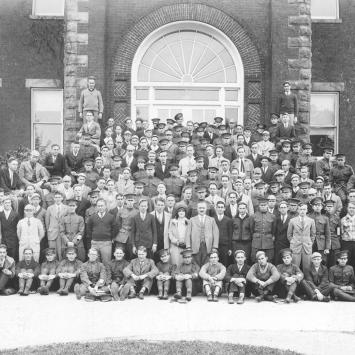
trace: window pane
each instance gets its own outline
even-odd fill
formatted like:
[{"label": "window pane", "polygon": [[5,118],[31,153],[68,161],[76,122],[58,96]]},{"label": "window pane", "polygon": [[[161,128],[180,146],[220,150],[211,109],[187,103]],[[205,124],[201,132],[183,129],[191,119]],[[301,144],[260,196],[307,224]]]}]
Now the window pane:
[{"label": "window pane", "polygon": [[208,122],[213,122],[214,117],[216,117],[217,116],[216,111],[215,109],[206,109],[205,112],[205,120]]},{"label": "window pane", "polygon": [[63,111],[63,94],[62,90],[48,90],[32,89],[32,109],[34,114],[33,118],[33,122],[52,123],[62,123]]},{"label": "window pane", "polygon": [[42,150],[49,151],[52,144],[58,144],[62,148],[62,133],[63,129],[62,125],[35,124],[34,127],[34,145],[36,150]]},{"label": "window pane", "polygon": [[338,7],[339,5],[338,0],[312,0],[311,3],[311,14],[312,18],[337,19],[338,17]]},{"label": "window pane", "polygon": [[64,16],[64,4],[65,0],[33,0],[34,2],[34,13],[32,14],[39,16]]},{"label": "window pane", "polygon": [[169,117],[169,109],[158,109],[157,112],[157,117],[158,117],[164,120],[165,119]]},{"label": "window pane", "polygon": [[237,122],[238,118],[238,108],[236,107],[226,107],[225,110],[225,117],[226,121],[233,121]]},{"label": "window pane", "polygon": [[209,101],[219,101],[219,90],[199,90],[177,89],[155,89],[155,100],[188,100]]},{"label": "window pane", "polygon": [[228,101],[238,101],[238,91],[240,90],[232,89],[226,89],[225,94],[225,100]]},{"label": "window pane", "polygon": [[141,118],[145,120],[148,120],[149,118],[149,110],[148,106],[141,105],[137,105],[136,108],[136,116],[137,118]]},{"label": "window pane", "polygon": [[202,109],[192,109],[192,120],[195,122],[203,122],[204,120],[204,110]]},{"label": "window pane", "polygon": [[62,121],[62,113],[59,111],[37,111],[39,112],[35,112],[35,114],[34,123],[61,123]]},{"label": "window pane", "polygon": [[148,100],[149,98],[149,89],[136,89],[136,99],[139,100]]},{"label": "window pane", "polygon": [[311,93],[311,101],[310,124],[312,126],[336,126],[336,118],[338,114],[337,110],[338,108],[338,95],[334,93]]},{"label": "window pane", "polygon": [[310,142],[312,143],[313,147],[313,155],[317,156],[321,156],[323,155],[322,148],[326,146],[336,147],[336,129],[334,128],[310,128]]}]

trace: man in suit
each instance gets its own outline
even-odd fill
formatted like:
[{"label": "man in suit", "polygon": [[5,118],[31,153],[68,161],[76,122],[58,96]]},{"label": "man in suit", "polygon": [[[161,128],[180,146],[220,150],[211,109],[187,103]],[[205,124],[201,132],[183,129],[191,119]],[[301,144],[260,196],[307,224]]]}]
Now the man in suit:
[{"label": "man in suit", "polygon": [[208,125],[205,132],[203,136],[204,138],[208,139],[208,143],[211,144],[212,144],[214,140],[218,138],[218,136],[215,132],[214,134],[214,125]]},{"label": "man in suit", "polygon": [[74,142],[73,144],[72,142],[71,150],[65,154],[65,161],[68,172],[68,174],[72,176],[73,177],[77,176],[77,175],[83,167],[83,163],[84,157],[80,149],[80,145],[78,142]]},{"label": "man in suit", "polygon": [[17,172],[19,163],[18,164],[18,160],[14,158],[10,158],[7,163],[8,168],[3,168],[0,172],[0,187],[4,189],[5,193],[12,193],[16,195],[22,192],[23,192],[23,185]]},{"label": "man in suit", "polygon": [[276,170],[270,166],[270,158],[266,156],[262,156],[260,160],[261,166],[261,173],[262,171],[261,179],[266,183],[268,183],[272,181],[274,174]]},{"label": "man in suit", "polygon": [[224,215],[225,209],[225,205],[224,201],[219,201],[216,205],[216,216],[214,217],[219,231],[219,245],[218,249],[220,262],[226,267],[228,267],[230,263],[230,257],[232,254],[232,242],[233,226],[232,219]]},{"label": "man in suit", "polygon": [[158,161],[155,165],[155,176],[159,179],[163,181],[165,179],[171,177],[169,168],[167,164],[167,152],[165,151],[161,151],[159,154],[159,163]]},{"label": "man in suit", "polygon": [[186,247],[192,249],[193,255],[196,262],[199,266],[204,265],[208,260],[208,254],[214,249],[218,249],[219,241],[219,231],[215,219],[206,215],[207,207],[206,201],[198,202],[197,207],[198,215],[191,218],[187,229],[186,242]]},{"label": "man in suit", "polygon": [[261,161],[262,155],[258,154],[258,144],[257,142],[253,142],[251,145],[251,154],[246,157],[248,159],[253,163],[254,168],[259,167],[260,169],[261,165]]},{"label": "man in suit", "polygon": [[13,211],[11,204],[12,201],[10,197],[5,197],[3,204],[4,210],[0,214],[0,244],[6,245],[7,249],[7,255],[17,261],[19,260],[18,250],[19,246],[18,244],[17,229],[17,224],[19,220],[19,216],[17,212]]},{"label": "man in suit", "polygon": [[67,212],[67,206],[63,204],[63,195],[58,191],[54,193],[54,204],[48,207],[45,218],[46,230],[47,230],[48,246],[55,249],[57,258],[59,261],[62,260],[62,240],[60,236],[60,225],[63,218]]},{"label": "man in suit", "polygon": [[100,125],[96,122],[94,120],[94,115],[92,111],[87,111],[85,116],[86,120],[86,123],[84,123],[77,134],[77,136],[80,140],[83,136],[89,136],[89,140],[92,145],[96,147],[99,147],[101,135],[101,129]]},{"label": "man in suit", "polygon": [[46,155],[44,162],[44,166],[50,174],[52,176],[58,176],[63,177],[67,172],[66,162],[64,156],[59,152],[60,148],[58,144],[53,144],[51,147],[51,151],[50,153]]},{"label": "man in suit", "polygon": [[36,189],[40,189],[43,183],[47,181],[49,177],[48,171],[38,162],[40,157],[40,153],[34,149],[31,153],[30,160],[24,161],[20,164],[19,172],[19,176],[22,182],[26,186],[31,185],[35,185]]},{"label": "man in suit", "polygon": [[7,287],[10,280],[11,279],[15,276],[15,260],[9,256],[7,254],[7,249],[6,245],[2,244],[0,244],[0,267],[1,271],[0,276],[0,294],[3,295],[11,295],[15,293],[16,291],[12,288]]},{"label": "man in suit", "polygon": [[240,178],[245,179],[243,178],[248,178],[252,179],[253,175],[254,166],[251,160],[245,158],[245,149],[242,145],[237,148],[237,159],[233,160],[231,164],[231,168],[236,167],[238,168]]},{"label": "man in suit", "polygon": [[289,240],[287,238],[287,233],[289,222],[291,218],[288,212],[288,205],[286,201],[281,201],[279,205],[279,214],[276,218],[275,244],[275,265],[278,265],[282,263],[282,258],[280,253],[282,249],[286,249],[289,248],[290,244]]},{"label": "man in suit", "polygon": [[286,111],[285,112],[281,114],[281,119],[282,123],[279,124],[276,130],[275,137],[276,141],[282,143],[282,141],[287,140],[291,140],[296,137],[295,129],[294,125],[290,123],[290,118]]},{"label": "man in suit", "polygon": [[84,218],[86,210],[90,207],[90,201],[82,196],[82,186],[77,184],[73,188],[74,195],[73,198],[76,202],[77,206],[75,212],[80,216]]},{"label": "man in suit", "polygon": [[290,247],[293,253],[293,263],[300,267],[302,261],[302,270],[306,270],[310,267],[312,250],[312,246],[314,242],[316,234],[316,229],[314,220],[306,216],[307,210],[307,203],[300,203],[299,208],[299,216],[295,217],[290,220],[287,232],[287,237],[290,243]]},{"label": "man in suit", "polygon": [[[155,210],[151,213],[154,217],[156,226],[157,234],[157,251],[164,249],[169,249],[168,228],[171,216],[170,214],[164,211],[165,205],[165,201],[161,198],[157,198],[155,201]],[[154,253],[154,260],[156,264],[161,260],[158,252]]]},{"label": "man in suit", "polygon": [[155,218],[152,214],[148,213],[148,201],[145,199],[141,199],[138,204],[139,213],[132,218],[131,237],[132,252],[136,255],[138,247],[143,246],[147,249],[147,253],[149,257],[153,257],[154,254],[157,250],[157,229],[156,225]]},{"label": "man in suit", "polygon": [[131,169],[131,174],[134,174],[138,169],[138,165],[137,161],[134,157],[134,146],[129,144],[126,149],[126,154],[123,159],[122,162],[122,168],[123,168],[127,167]]}]

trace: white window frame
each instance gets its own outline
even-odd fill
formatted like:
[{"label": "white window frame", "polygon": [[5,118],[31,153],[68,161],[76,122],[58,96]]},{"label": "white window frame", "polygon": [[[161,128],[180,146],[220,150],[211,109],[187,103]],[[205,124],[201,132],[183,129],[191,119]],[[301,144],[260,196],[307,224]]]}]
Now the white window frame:
[{"label": "white window frame", "polygon": [[314,20],[338,20],[339,18],[339,0],[332,0],[335,2],[336,12],[335,16],[314,16],[312,13],[312,7],[311,10],[311,19]]},{"label": "white window frame", "polygon": [[63,89],[56,88],[40,87],[33,88],[35,87],[31,88],[31,149],[35,149],[35,125],[39,125],[43,124],[50,125],[57,125],[55,126],[61,125],[61,128],[59,132],[60,138],[60,149],[62,153],[63,151],[64,135],[64,113],[63,115],[64,98],[62,101],[62,106],[60,111],[61,113],[61,124],[57,123],[49,122],[43,122],[37,123],[34,121],[35,115],[35,108],[33,102],[34,93],[40,91],[58,91],[62,93],[63,95]]},{"label": "white window frame", "polygon": [[60,0],[58,1],[62,1],[63,5],[62,6],[62,10],[64,10],[60,13],[36,13],[36,1],[38,0],[33,0],[32,3],[32,16],[35,17],[64,17],[65,3],[66,0]]},{"label": "white window frame", "polygon": [[[237,120],[238,124],[243,124],[244,120],[244,69],[241,57],[237,49],[231,40],[222,32],[213,26],[195,21],[179,21],[162,26],[154,31],[144,39],[137,51],[132,62],[131,89],[131,117],[134,122],[136,118],[136,106],[148,106],[149,118],[155,117],[156,113],[155,107],[160,106],[169,105],[174,106],[179,105],[187,107],[200,105],[209,106],[221,106],[218,115],[224,116],[225,107],[234,107],[238,109],[238,115]],[[206,83],[160,82],[138,82],[137,78],[139,66],[143,57],[147,50],[156,40],[162,36],[170,33],[179,29],[184,30],[190,29],[200,31],[212,35],[222,43],[229,52],[234,60],[237,71],[237,83],[221,83],[221,86],[216,83]],[[170,88],[214,88],[219,89],[220,101],[200,101],[188,100],[184,101],[176,100],[155,100],[154,93],[154,89],[163,87]],[[225,101],[225,89],[229,88],[238,89],[238,101]],[[138,100],[136,96],[136,88],[149,88],[149,100]]]},{"label": "white window frame", "polygon": [[[315,129],[334,129],[334,151],[335,155],[338,151],[339,141],[339,92],[335,91],[312,91],[310,96],[315,95],[322,95],[326,96],[333,95],[336,97],[334,110],[335,114],[335,116],[334,125],[312,125],[311,119],[311,115],[310,118],[310,125],[309,123],[310,137],[312,134],[312,128]],[[311,99],[312,101],[312,96]]]}]

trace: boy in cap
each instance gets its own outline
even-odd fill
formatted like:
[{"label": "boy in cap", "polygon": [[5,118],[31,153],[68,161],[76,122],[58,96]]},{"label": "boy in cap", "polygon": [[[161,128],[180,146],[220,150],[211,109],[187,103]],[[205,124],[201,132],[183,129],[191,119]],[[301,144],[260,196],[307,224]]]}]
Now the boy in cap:
[{"label": "boy in cap", "polygon": [[158,298],[162,300],[168,300],[168,294],[172,277],[172,275],[176,269],[176,265],[173,265],[170,261],[169,249],[163,249],[159,251],[160,260],[156,265],[159,272],[157,276],[156,276],[158,292]]},{"label": "boy in cap", "polygon": [[[68,207],[67,213],[60,222],[60,235],[62,239],[62,250],[69,246],[77,248],[78,256],[79,260],[85,262],[85,251],[83,239],[85,226],[84,219],[82,216],[77,215],[75,211],[77,206],[77,202],[73,199],[66,202]],[[64,255],[64,249],[60,252]]]},{"label": "boy in cap", "polygon": [[44,252],[45,253],[46,261],[45,261],[41,264],[40,273],[38,277],[40,281],[40,286],[37,291],[42,295],[47,295],[49,294],[49,290],[53,283],[53,282],[57,275],[56,276],[56,271],[59,263],[56,259],[56,256],[55,249],[51,248],[47,248]]},{"label": "boy in cap", "polygon": [[125,284],[121,292],[121,300],[124,300],[128,295],[128,298],[135,298],[138,290],[138,298],[142,300],[144,299],[144,295],[146,291],[149,293],[152,286],[153,281],[154,277],[158,275],[158,269],[157,269],[153,260],[147,257],[147,248],[143,246],[139,246],[137,250],[137,258],[132,260],[128,266],[123,270],[124,274],[127,279],[127,283]]},{"label": "boy in cap", "polygon": [[199,275],[203,281],[203,288],[209,302],[211,301],[218,302],[218,298],[221,292],[222,288],[222,282],[224,278],[226,273],[226,269],[224,265],[219,262],[219,258],[218,251],[212,250],[209,256],[209,261],[201,267]]},{"label": "boy in cap", "polygon": [[104,264],[98,261],[99,253],[95,248],[91,248],[88,253],[88,261],[84,263],[80,266],[80,276],[81,284],[75,284],[74,291],[78,300],[80,300],[84,296],[86,301],[94,301],[98,299],[102,301],[111,301],[110,291],[106,283],[107,280],[106,271]]},{"label": "boy in cap", "polygon": [[286,249],[281,250],[280,255],[281,253],[283,263],[278,265],[277,269],[280,275],[280,281],[279,279],[280,289],[280,293],[281,298],[286,293],[285,303],[290,303],[292,298],[296,304],[300,299],[295,294],[298,286],[304,276],[299,267],[292,263],[292,253],[291,249],[286,248]]},{"label": "boy in cap", "polygon": [[247,283],[246,278],[248,272],[250,268],[246,263],[246,254],[244,250],[238,250],[234,251],[234,256],[236,263],[229,265],[226,272],[225,280],[227,284],[228,298],[228,304],[234,304],[233,296],[236,292],[238,296],[237,304],[244,304],[244,299],[246,292]]},{"label": "boy in cap", "polygon": [[178,300],[182,298],[182,290],[184,285],[186,289],[186,300],[190,302],[193,292],[193,281],[198,280],[200,268],[195,262],[192,257],[192,249],[187,248],[181,252],[182,258],[183,256],[182,264],[177,267],[174,274],[174,277],[176,281],[176,292],[173,297]]},{"label": "boy in cap", "polygon": [[108,284],[110,289],[114,300],[116,301],[119,299],[120,293],[126,280],[123,271],[130,263],[125,259],[125,252],[124,247],[120,246],[116,246],[114,252],[114,259],[109,262],[106,268],[107,274],[107,286]]},{"label": "boy in cap", "polygon": [[65,258],[59,264],[56,271],[57,275],[59,278],[59,283],[60,287],[57,292],[60,296],[67,296],[72,285],[74,281],[79,275],[80,269],[82,262],[77,259],[77,252],[75,247],[67,247],[65,251]]},{"label": "boy in cap", "polygon": [[338,265],[332,266],[329,270],[329,277],[331,293],[336,300],[352,302],[355,302],[355,279],[353,266],[347,265],[348,257],[348,251],[344,250],[337,253],[337,257]]},{"label": "boy in cap", "polygon": [[330,229],[329,218],[321,213],[323,207],[322,198],[318,197],[311,200],[311,204],[314,211],[308,216],[313,219],[314,219],[316,228],[316,237],[313,246],[313,251],[317,251],[322,254],[323,263],[326,265],[327,263],[327,256],[329,253],[331,246],[331,238]]},{"label": "boy in cap", "polygon": [[280,275],[276,267],[272,264],[268,262],[268,259],[264,251],[258,251],[256,254],[256,258],[257,262],[252,266],[248,272],[246,277],[247,281],[251,282],[253,290],[252,292],[256,295],[256,301],[259,302],[263,301],[264,299],[270,301],[275,302],[275,297],[272,295],[274,287],[276,283],[279,279]]},{"label": "boy in cap", "polygon": [[303,269],[304,275],[304,279],[300,282],[306,294],[309,299],[314,301],[329,302],[330,298],[329,295],[330,291],[330,287],[328,275],[328,270],[326,266],[322,264],[322,255],[318,252],[314,252],[311,257],[311,265]]},{"label": "boy in cap", "polygon": [[40,270],[40,266],[38,262],[34,260],[33,255],[33,250],[30,248],[24,248],[23,253],[23,259],[17,263],[16,268],[16,276],[18,277],[19,285],[19,289],[18,294],[21,296],[28,296],[30,293],[30,291],[34,278],[38,277]]}]

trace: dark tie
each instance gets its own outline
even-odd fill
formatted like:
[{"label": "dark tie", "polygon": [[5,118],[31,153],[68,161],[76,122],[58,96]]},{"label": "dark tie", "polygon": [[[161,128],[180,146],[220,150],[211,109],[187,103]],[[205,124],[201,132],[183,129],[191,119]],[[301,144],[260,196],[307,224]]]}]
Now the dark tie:
[{"label": "dark tie", "polygon": [[240,171],[243,172],[245,171],[243,160],[241,160],[241,162],[240,167],[241,167]]}]

